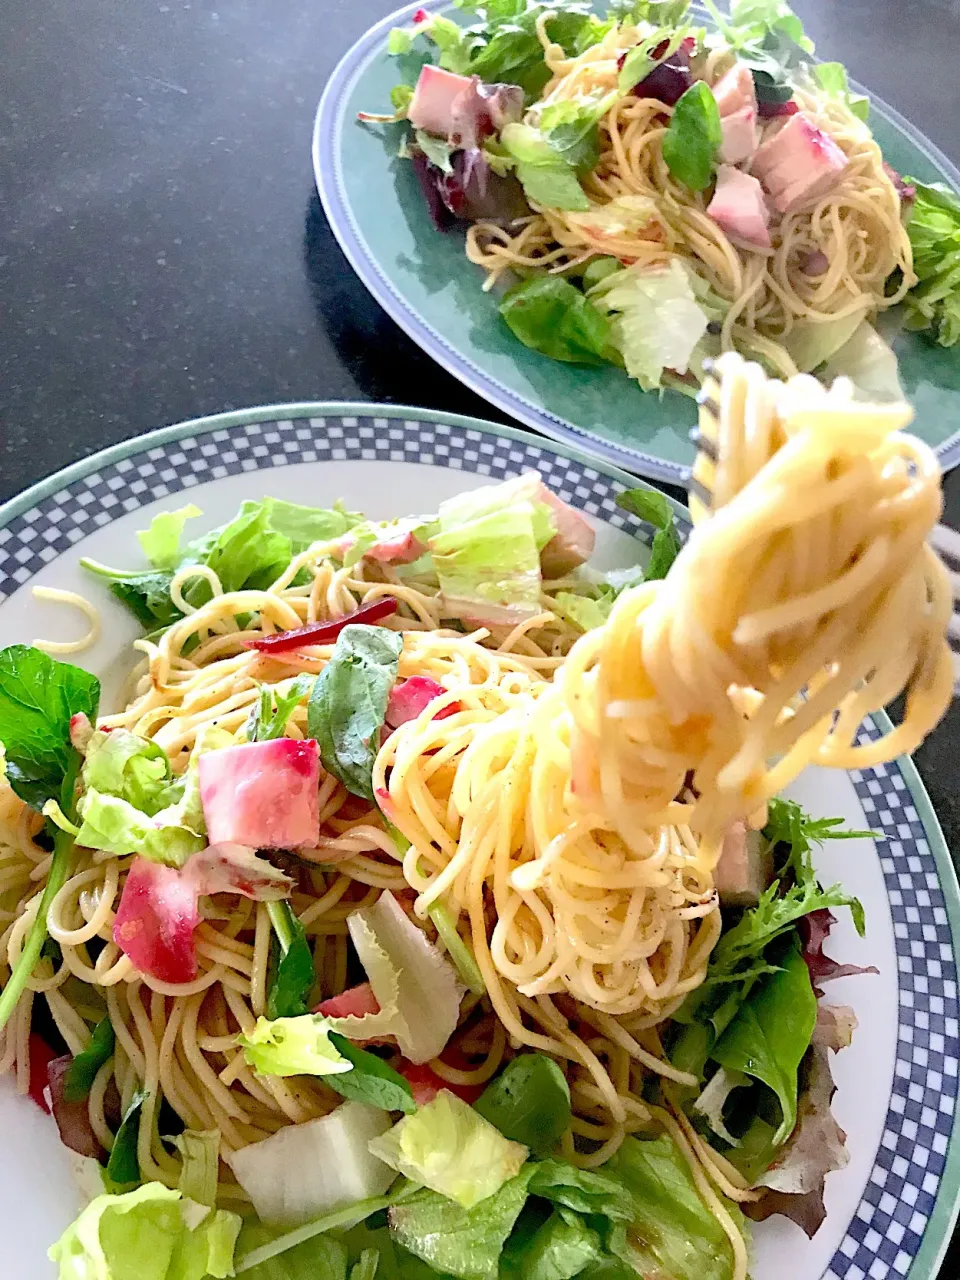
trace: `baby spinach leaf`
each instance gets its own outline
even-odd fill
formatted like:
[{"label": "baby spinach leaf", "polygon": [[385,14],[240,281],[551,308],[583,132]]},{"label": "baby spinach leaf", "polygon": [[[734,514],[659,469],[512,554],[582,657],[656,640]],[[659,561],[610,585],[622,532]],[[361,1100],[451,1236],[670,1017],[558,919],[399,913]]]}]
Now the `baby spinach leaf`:
[{"label": "baby spinach leaf", "polygon": [[797,948],[794,944],[784,957],[780,971],[768,977],[742,1006],[736,1016],[713,1046],[711,1057],[729,1071],[740,1071],[761,1081],[776,1094],[781,1106],[782,1119],[773,1140],[776,1146],[784,1142],[796,1124],[799,1065],[809,1045],[816,1020],[817,1005],[808,969]]},{"label": "baby spinach leaf", "polygon": [[64,1089],[65,1102],[75,1102],[82,1101],[88,1096],[94,1080],[101,1067],[114,1054],[115,1034],[109,1017],[104,1017],[97,1025],[87,1048],[75,1056],[67,1073]]},{"label": "baby spinach leaf", "polygon": [[127,1186],[141,1181],[141,1174],[137,1153],[138,1137],[143,1104],[150,1095],[148,1091],[138,1090],[133,1096],[115,1137],[106,1168],[106,1173],[112,1182],[120,1186]]},{"label": "baby spinach leaf", "polygon": [[710,88],[702,81],[696,81],[682,96],[677,103],[662,144],[663,158],[673,177],[693,191],[703,191],[713,179],[717,152],[722,140],[722,132],[719,110]]},{"label": "baby spinach leaf", "polygon": [[522,1053],[512,1060],[495,1080],[489,1084],[474,1105],[476,1110],[505,1136],[526,1146],[535,1154],[547,1156],[570,1124],[571,1108],[569,1086],[559,1066],[551,1059],[541,1053]]},{"label": "baby spinach leaf", "polygon": [[644,582],[664,579],[682,547],[676,530],[674,512],[672,506],[664,495],[651,489],[635,488],[619,494],[616,500],[618,506],[630,512],[647,523],[654,525],[656,530],[651,546],[651,556],[643,575]]},{"label": "baby spinach leaf", "polygon": [[71,716],[81,713],[95,719],[101,687],[96,677],[78,667],[57,661],[37,648],[14,644],[0,651],[0,741],[4,748],[7,778],[16,795],[39,812],[50,799],[58,800],[65,812],[73,811],[73,797],[63,795],[65,781],[79,767],[79,757],[69,738]]},{"label": "baby spinach leaf", "polygon": [[609,361],[613,334],[609,320],[570,282],[560,277],[547,275],[524,280],[507,291],[500,305],[500,314],[516,337],[528,347],[558,361],[601,366]]},{"label": "baby spinach leaf", "polygon": [[396,680],[403,639],[401,635],[386,628],[352,623],[339,634],[332,657],[315,680],[308,707],[308,732],[318,742],[324,768],[342,781],[351,793],[373,800],[372,769],[379,747],[389,694]]},{"label": "baby spinach leaf", "polygon": [[287,901],[267,903],[267,908],[275,934],[271,957],[270,977],[267,1001],[267,1015],[271,1020],[283,1017],[296,1017],[308,1013],[307,999],[315,980],[313,957],[302,925]]},{"label": "baby spinach leaf", "polygon": [[390,1111],[414,1112],[416,1107],[410,1085],[403,1077],[379,1057],[359,1047],[338,1033],[330,1031],[329,1039],[342,1056],[352,1063],[353,1071],[329,1076],[325,1082],[345,1097]]}]

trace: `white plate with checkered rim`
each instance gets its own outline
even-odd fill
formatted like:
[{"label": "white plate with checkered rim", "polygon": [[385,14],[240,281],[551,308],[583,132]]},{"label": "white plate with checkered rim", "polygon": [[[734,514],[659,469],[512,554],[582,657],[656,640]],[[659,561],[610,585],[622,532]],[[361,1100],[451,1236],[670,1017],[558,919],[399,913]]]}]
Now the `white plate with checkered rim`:
[{"label": "white plate with checkered rim", "polygon": [[[830,940],[838,960],[878,966],[880,975],[840,979],[828,991],[829,1000],[853,1005],[860,1024],[852,1046],[835,1058],[835,1115],[849,1136],[850,1164],[827,1179],[827,1220],[811,1242],[787,1219],[773,1218],[755,1228],[754,1280],[880,1280],[888,1276],[927,1280],[936,1273],[954,1227],[960,1176],[960,1144],[954,1132],[960,1059],[956,955],[960,926],[960,894],[942,834],[913,764],[904,761],[851,775],[811,769],[792,791],[817,816],[842,816],[849,825],[879,832],[885,839],[843,842],[824,851],[817,864],[825,881],[839,879],[864,902],[869,929],[863,941],[843,919]],[[615,507],[616,494],[637,482],[613,467],[509,428],[430,411],[358,404],[300,404],[249,410],[180,424],[105,451],[51,477],[0,509],[0,633],[4,644],[78,635],[85,626],[71,610],[34,599],[32,586],[80,588],[101,607],[106,626],[82,662],[103,678],[106,704],[115,691],[135,626],[107,592],[85,577],[77,564],[82,555],[131,566],[141,559],[134,533],[158,511],[183,502],[185,494],[205,512],[198,531],[230,519],[243,499],[273,495],[304,503],[327,504],[338,498],[382,518],[427,509],[464,488],[536,468],[554,490],[593,519],[598,531],[597,563],[609,567],[633,562],[632,539],[647,540],[651,531]],[[43,1253],[77,1211],[76,1193],[52,1122],[4,1080],[0,1084],[0,1128],[6,1153],[0,1169],[0,1218],[4,1240],[3,1274],[22,1280],[49,1280],[53,1270]],[[863,738],[876,737],[884,721],[865,723]]]}]

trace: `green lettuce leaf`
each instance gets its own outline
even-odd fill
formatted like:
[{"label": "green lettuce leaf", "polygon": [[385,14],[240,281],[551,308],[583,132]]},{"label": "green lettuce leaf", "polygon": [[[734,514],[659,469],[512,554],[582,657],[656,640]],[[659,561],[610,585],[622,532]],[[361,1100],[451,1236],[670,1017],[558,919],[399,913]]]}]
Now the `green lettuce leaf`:
[{"label": "green lettuce leaf", "polygon": [[318,741],[323,767],[343,782],[351,793],[373,800],[372,770],[380,744],[380,731],[383,726],[389,694],[397,678],[398,663],[403,644],[403,636],[386,628],[353,623],[345,627],[337,638],[332,657],[315,680],[308,708],[308,733]]},{"label": "green lettuce leaf", "polygon": [[853,94],[850,90],[847,72],[843,64],[836,62],[820,62],[812,65],[811,73],[816,83],[828,96],[837,98],[844,102],[855,116],[865,123],[869,117],[869,98],[864,95]]},{"label": "green lettuce leaf", "polygon": [[[590,208],[590,202],[577,177],[577,161],[582,162],[587,133],[575,144],[571,141],[566,151],[556,149],[544,133],[528,124],[510,123],[501,130],[500,141],[505,152],[516,161],[515,172],[529,200],[540,206],[573,211],[587,212]],[[559,135],[565,141],[572,137],[577,125],[558,119],[556,125],[570,131]]]},{"label": "green lettuce leaf", "polygon": [[158,744],[122,728],[94,732],[87,747],[81,776],[84,788],[124,799],[148,816],[152,816],[180,798],[184,787],[181,781],[174,782],[167,753]]},{"label": "green lettuce leaf", "polygon": [[290,540],[293,554],[298,554],[315,543],[321,543],[338,539],[365,519],[363,513],[348,511],[340,500],[335,502],[333,508],[313,508],[269,497],[264,503],[270,528]]},{"label": "green lettuce leaf", "polygon": [[77,840],[82,847],[102,850],[120,856],[135,853],[173,867],[182,867],[190,855],[207,846],[206,837],[176,824],[163,824],[118,797],[90,790],[81,797],[78,810],[82,820]]},{"label": "green lettuce leaf", "polygon": [[431,1190],[423,1190],[391,1208],[388,1214],[392,1236],[397,1243],[441,1273],[462,1280],[497,1280],[501,1251],[527,1199],[527,1186],[535,1166],[528,1164],[518,1175],[507,1182],[494,1194],[468,1209]]},{"label": "green lettuce leaf", "polygon": [[443,502],[439,510],[439,531],[429,542],[445,603],[452,617],[464,613],[481,621],[506,622],[534,614],[540,609],[540,551],[556,530],[548,511],[532,503],[510,482],[469,491]]},{"label": "green lettuce leaf", "polygon": [[869,322],[862,320],[854,333],[830,358],[818,371],[818,379],[829,385],[837,377],[847,377],[853,382],[856,398],[870,403],[903,401],[906,397],[900,380],[898,361],[893,349]]},{"label": "green lettuce leaf", "polygon": [[542,275],[519,282],[507,291],[500,303],[500,314],[515,336],[526,346],[560,362],[599,365],[609,363],[613,339],[610,321],[573,284],[558,275]]},{"label": "green lettuce leaf", "polygon": [[402,1119],[388,1132],[370,1143],[370,1152],[402,1174],[469,1209],[498,1192],[502,1186],[518,1173],[528,1154],[527,1147],[506,1138],[465,1101],[443,1089],[433,1100]]},{"label": "green lettuce leaf", "polygon": [[524,1280],[570,1280],[581,1275],[587,1267],[601,1260],[605,1252],[600,1235],[579,1216],[559,1208],[515,1251],[511,1249],[508,1273]]},{"label": "green lettuce leaf", "polygon": [[[242,1272],[244,1280],[347,1280],[348,1253],[345,1245],[333,1236],[322,1234],[307,1240]],[[236,1248],[237,1259],[241,1259],[276,1238],[278,1233],[254,1220],[249,1220],[243,1226]]]},{"label": "green lettuce leaf", "polygon": [[305,673],[292,680],[274,686],[260,685],[258,698],[251,709],[244,730],[246,741],[251,742],[276,739],[284,736],[288,722],[294,710],[311,691],[315,676]]},{"label": "green lettuce leaf", "polygon": [[192,503],[177,510],[160,513],[153,518],[147,531],[138,531],[137,537],[144,552],[154,569],[162,571],[173,571],[181,559],[181,538],[187,520],[202,515],[202,511]]},{"label": "green lettuce leaf", "polygon": [[216,1207],[219,1164],[219,1155],[221,1136],[219,1130],[199,1131],[187,1129],[173,1140],[183,1160],[179,1181],[179,1189],[185,1198],[199,1204],[212,1208]]},{"label": "green lettuce leaf", "polygon": [[648,487],[642,487],[624,491],[616,497],[617,505],[654,527],[656,531],[651,544],[651,557],[643,573],[643,581],[661,580],[666,577],[681,548],[680,538],[676,528],[674,507],[664,495]]},{"label": "green lettuce leaf", "polygon": [[225,1211],[213,1211],[184,1199],[179,1191],[170,1190],[157,1183],[149,1183],[127,1194],[99,1196],[85,1209],[50,1250],[49,1257],[59,1266],[59,1280],[202,1280],[206,1277],[223,1278],[232,1276],[234,1249],[241,1223],[239,1216]]},{"label": "green lettuce leaf", "polygon": [[709,320],[691,281],[691,273],[678,259],[672,259],[669,265],[650,267],[643,270],[625,269],[608,276],[589,291],[589,300],[612,320],[614,344],[622,355],[627,372],[646,390],[660,387],[665,369],[686,373],[695,348],[707,330]]},{"label": "green lettuce leaf", "polygon": [[352,1066],[329,1040],[329,1022],[321,1016],[308,1014],[300,1016],[271,1019],[260,1017],[250,1035],[239,1034],[238,1043],[242,1046],[247,1061],[259,1074],[280,1076],[309,1075],[332,1075],[353,1070]]},{"label": "green lettuce leaf", "polygon": [[[633,1201],[633,1214],[629,1224],[617,1223],[607,1246],[641,1275],[669,1276],[673,1280],[729,1280],[733,1273],[733,1253],[725,1232],[696,1190],[685,1158],[668,1134],[652,1139],[627,1138],[614,1157],[603,1166],[604,1174],[619,1181]],[[743,1225],[743,1216],[733,1202],[723,1201],[738,1225]]]},{"label": "green lettuce leaf", "polygon": [[904,305],[909,329],[928,332],[941,346],[954,346],[960,339],[960,195],[941,183],[926,184],[907,177],[906,182],[915,188],[916,198],[908,226],[918,284],[907,295]]},{"label": "green lettuce leaf", "polygon": [[816,1019],[817,1005],[808,969],[797,947],[792,945],[781,962],[780,971],[768,977],[744,1005],[714,1045],[711,1057],[729,1072],[740,1072],[759,1080],[775,1093],[780,1104],[782,1119],[773,1140],[776,1146],[786,1141],[796,1124],[798,1077],[800,1063],[809,1046]]},{"label": "green lettuce leaf", "polygon": [[541,1053],[521,1053],[508,1064],[495,1080],[489,1084],[474,1105],[476,1111],[506,1137],[527,1147],[536,1155],[548,1156],[570,1124],[571,1113],[570,1091],[566,1079],[557,1063]]},{"label": "green lettuce leaf", "polygon": [[634,1213],[633,1199],[621,1181],[608,1173],[606,1165],[596,1170],[581,1169],[564,1161],[553,1159],[545,1159],[537,1162],[529,1186],[530,1193],[574,1212],[590,1217],[600,1216],[611,1221],[631,1222]]}]

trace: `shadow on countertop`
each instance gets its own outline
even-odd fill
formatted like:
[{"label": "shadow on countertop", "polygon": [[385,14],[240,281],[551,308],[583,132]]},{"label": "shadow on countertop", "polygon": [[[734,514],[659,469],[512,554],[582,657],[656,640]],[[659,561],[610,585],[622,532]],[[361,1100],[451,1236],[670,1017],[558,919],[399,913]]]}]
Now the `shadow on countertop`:
[{"label": "shadow on countertop", "polygon": [[443,411],[466,414],[514,425],[509,418],[480,397],[473,394],[417,346],[374,301],[345,258],[329,226],[319,198],[314,191],[306,208],[303,248],[305,268],[315,315],[320,325],[364,395],[368,400],[426,406]]}]

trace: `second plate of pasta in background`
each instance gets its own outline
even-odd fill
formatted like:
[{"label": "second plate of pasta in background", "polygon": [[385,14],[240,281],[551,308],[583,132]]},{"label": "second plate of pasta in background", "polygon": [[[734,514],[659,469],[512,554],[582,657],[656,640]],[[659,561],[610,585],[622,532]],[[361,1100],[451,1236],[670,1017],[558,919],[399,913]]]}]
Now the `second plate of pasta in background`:
[{"label": "second plate of pasta in background", "polygon": [[[484,292],[484,269],[466,258],[463,223],[440,233],[432,223],[413,165],[402,155],[409,130],[407,124],[358,124],[359,112],[391,112],[391,89],[415,77],[421,60],[438,60],[440,49],[417,36],[405,58],[390,56],[390,31],[428,25],[438,14],[463,24],[483,20],[473,4],[467,13],[438,3],[401,9],[372,28],[345,56],[326,86],[315,124],[313,151],[316,182],[332,229],[356,273],[388,314],[438,362],[503,411],[547,434],[650,477],[679,482],[694,456],[688,433],[696,422],[693,398],[671,389],[646,393],[616,365],[560,362],[522,344],[502,319],[499,308],[507,276]],[[960,347],[940,345],[929,333],[906,331],[896,309],[882,314],[898,360],[901,386],[916,410],[913,431],[936,449],[945,469],[960,461],[960,433],[954,429],[960,412]],[[869,93],[869,127],[885,161],[898,174],[960,190],[960,172],[922,133],[883,101]],[[699,27],[712,21],[695,7],[688,20]],[[484,78],[510,81],[509,70]],[[851,96],[865,92],[850,84]]]}]

